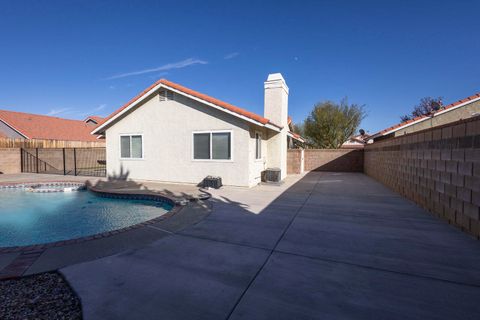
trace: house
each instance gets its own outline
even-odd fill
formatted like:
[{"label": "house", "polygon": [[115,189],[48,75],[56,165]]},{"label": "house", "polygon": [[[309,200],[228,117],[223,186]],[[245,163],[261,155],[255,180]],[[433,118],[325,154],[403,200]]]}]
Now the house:
[{"label": "house", "polygon": [[367,143],[368,142],[363,139],[362,135],[358,135],[350,137],[346,142],[345,142],[342,144],[340,148],[343,149],[363,149]]},{"label": "house", "polygon": [[340,148],[343,149],[363,149],[367,143],[368,144],[373,143],[373,140],[372,140],[370,135],[366,133],[363,129],[360,129],[358,135],[351,136],[347,141],[342,144]]},{"label": "house", "polygon": [[103,122],[104,118],[99,116],[90,116],[85,119],[82,121],[91,126],[96,126],[100,123]]},{"label": "house", "polygon": [[464,99],[457,101],[442,108],[428,115],[423,115],[387,128],[371,136],[371,138],[375,141],[381,140],[406,134],[446,124],[460,120],[469,118],[480,115],[480,92]]},{"label": "house", "polygon": [[96,136],[91,135],[92,125],[91,121],[100,121],[101,117],[91,117],[83,121],[79,120],[72,120],[49,116],[18,112],[4,110],[0,110],[0,137],[10,138],[33,139],[55,140],[74,141],[98,141]]},{"label": "house", "polygon": [[294,127],[293,122],[291,117],[289,115],[288,120],[288,128],[289,130],[287,136],[287,143],[288,149],[293,149],[304,148],[305,144],[305,140],[299,134],[294,132]]},{"label": "house", "polygon": [[254,113],[164,79],[157,81],[108,117],[91,133],[105,135],[107,152],[107,172],[109,176],[118,176],[126,173],[130,179],[199,184],[207,176],[221,176],[223,184],[252,187],[261,181],[261,172],[268,168],[280,168],[282,180],[286,175],[287,147],[288,136],[297,140],[296,135],[289,131],[288,120],[288,101],[289,89],[281,73],[270,74],[264,84],[265,98],[263,116]]}]

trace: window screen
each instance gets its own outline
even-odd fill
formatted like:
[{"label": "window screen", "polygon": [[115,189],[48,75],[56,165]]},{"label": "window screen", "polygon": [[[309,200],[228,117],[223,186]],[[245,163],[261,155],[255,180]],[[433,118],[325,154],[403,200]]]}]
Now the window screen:
[{"label": "window screen", "polygon": [[136,136],[131,136],[131,157],[134,158],[142,158],[142,136],[138,135],[134,135]]},{"label": "window screen", "polygon": [[262,158],[261,149],[261,135],[258,133],[255,134],[256,149],[255,149],[256,151],[255,155],[256,159],[260,159]]},{"label": "window screen", "polygon": [[221,133],[212,133],[212,159],[227,160],[231,159],[230,148],[231,150],[230,141],[230,133],[228,132],[225,132]]},{"label": "window screen", "polygon": [[121,136],[121,157],[124,158],[130,158],[131,153],[130,152],[130,136]]},{"label": "window screen", "polygon": [[194,134],[194,159],[210,159],[210,133],[196,133],[198,134]]},{"label": "window screen", "polygon": [[205,133],[193,133],[193,144],[194,142],[193,153],[194,159],[209,160],[231,160],[231,132],[207,132]]},{"label": "window screen", "polygon": [[125,135],[120,137],[121,158],[135,158],[139,159],[143,158],[143,154],[142,137],[141,135],[135,135],[127,136]]}]

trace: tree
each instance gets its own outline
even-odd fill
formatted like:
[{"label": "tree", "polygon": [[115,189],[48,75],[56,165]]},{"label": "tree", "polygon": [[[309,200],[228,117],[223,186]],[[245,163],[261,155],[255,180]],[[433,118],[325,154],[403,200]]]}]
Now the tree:
[{"label": "tree", "polygon": [[365,118],[366,114],[363,105],[351,104],[350,106],[346,98],[338,104],[334,102],[327,101],[316,104],[310,114],[305,121],[303,125],[303,134],[307,140],[307,144],[319,148],[339,148],[351,136],[357,131],[361,121]]},{"label": "tree", "polygon": [[414,106],[414,110],[410,113],[412,114],[401,116],[402,123],[403,122],[413,119],[413,118],[425,115],[430,115],[441,109],[443,107],[442,98],[442,97],[435,98],[429,97],[425,97],[420,100],[420,101],[418,105]]}]

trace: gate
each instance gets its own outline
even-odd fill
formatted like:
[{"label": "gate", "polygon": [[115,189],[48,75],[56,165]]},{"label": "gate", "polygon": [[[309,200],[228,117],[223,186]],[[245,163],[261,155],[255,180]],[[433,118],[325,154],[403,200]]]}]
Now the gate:
[{"label": "gate", "polygon": [[21,171],[29,173],[59,174],[64,175],[106,177],[106,149],[100,147],[96,148],[21,148]]}]

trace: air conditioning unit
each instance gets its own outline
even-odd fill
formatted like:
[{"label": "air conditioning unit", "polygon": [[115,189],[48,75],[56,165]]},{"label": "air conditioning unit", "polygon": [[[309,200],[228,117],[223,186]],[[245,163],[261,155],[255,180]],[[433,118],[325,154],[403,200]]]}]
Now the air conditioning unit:
[{"label": "air conditioning unit", "polygon": [[221,177],[207,176],[203,181],[203,187],[206,188],[210,188],[219,189],[222,185],[222,181]]},{"label": "air conditioning unit", "polygon": [[279,168],[267,168],[266,170],[262,172],[262,181],[265,182],[280,182],[281,178],[281,169]]}]

